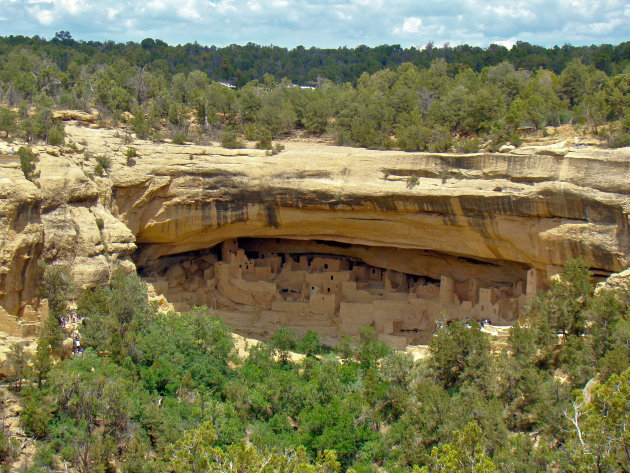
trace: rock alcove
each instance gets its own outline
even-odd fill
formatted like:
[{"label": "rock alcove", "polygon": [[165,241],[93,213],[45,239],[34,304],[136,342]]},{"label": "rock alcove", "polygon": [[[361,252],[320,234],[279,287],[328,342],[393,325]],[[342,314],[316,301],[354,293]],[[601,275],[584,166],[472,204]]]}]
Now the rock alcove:
[{"label": "rock alcove", "polygon": [[426,250],[351,244],[333,241],[272,238],[239,238],[227,240],[210,248],[160,257],[139,268],[140,274],[179,311],[187,311],[193,306],[208,306],[237,331],[252,336],[265,337],[282,326],[292,327],[298,334],[310,329],[317,330],[325,342],[333,343],[344,335],[357,335],[361,326],[372,325],[381,339],[396,347],[425,343],[435,327],[436,321],[447,319],[490,319],[494,323],[509,324],[518,318],[529,298],[540,289],[541,273],[521,263],[501,261],[484,261]]}]

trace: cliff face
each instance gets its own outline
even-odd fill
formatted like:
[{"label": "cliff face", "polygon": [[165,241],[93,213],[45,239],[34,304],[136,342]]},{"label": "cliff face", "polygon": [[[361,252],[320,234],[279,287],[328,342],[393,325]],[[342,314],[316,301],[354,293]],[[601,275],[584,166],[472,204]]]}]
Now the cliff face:
[{"label": "cliff face", "polygon": [[[69,149],[54,157],[40,150],[38,187],[25,180],[14,158],[1,160],[0,195],[0,305],[15,315],[34,299],[35,259],[70,263],[80,285],[89,286],[106,282],[113,267],[122,262],[132,271],[129,254],[140,269],[155,276],[168,266],[194,253],[201,256],[220,243],[241,238],[240,246],[249,254],[313,255],[323,254],[349,258],[386,271],[437,280],[444,276],[462,283],[473,278],[483,287],[525,282],[527,270],[535,269],[541,279],[556,272],[566,259],[581,256],[599,276],[626,269],[630,255],[628,225],[630,206],[630,150],[608,150],[564,145],[525,147],[509,154],[445,155],[373,151],[290,141],[280,155],[268,156],[261,150],[227,150],[210,146],[182,146],[135,141],[138,156],[126,162],[127,146],[115,131],[92,129],[71,125],[66,128],[70,137],[93,153],[110,155],[113,165],[104,178],[89,176],[97,162]],[[396,279],[389,273],[389,284]]]},{"label": "cliff face", "polygon": [[25,301],[31,301],[35,295],[35,284],[28,282],[36,280],[37,267],[36,262],[43,246],[43,226],[40,213],[41,207],[41,195],[36,186],[24,178],[17,159],[11,156],[0,156],[0,306],[13,315],[17,314]]},{"label": "cliff face", "polygon": [[69,265],[76,283],[82,288],[107,283],[112,270],[120,263],[130,270],[136,269],[128,257],[135,250],[134,236],[124,224],[114,217],[103,202],[107,200],[107,192],[100,196],[99,185],[107,189],[110,185],[103,179],[92,180],[84,172],[77,157],[68,148],[60,157],[58,149],[34,148],[41,161],[36,165],[41,176],[32,182],[25,179],[16,156],[6,155],[0,156],[0,305],[11,315],[22,315],[37,299],[37,260]]},{"label": "cliff face", "polygon": [[205,150],[194,148],[187,151],[200,153],[191,158],[153,149],[133,167],[116,169],[112,174],[114,210],[136,235],[140,250],[137,261],[141,265],[165,255],[207,248],[230,238],[246,237],[324,240],[371,246],[424,250],[482,260],[515,262],[546,271],[549,266],[560,266],[567,258],[583,256],[594,269],[620,271],[628,265],[629,155],[621,151],[575,150],[562,157],[545,155],[508,155],[446,156],[380,152],[315,145],[288,144],[288,150],[273,158],[257,155],[216,156],[200,155]]}]

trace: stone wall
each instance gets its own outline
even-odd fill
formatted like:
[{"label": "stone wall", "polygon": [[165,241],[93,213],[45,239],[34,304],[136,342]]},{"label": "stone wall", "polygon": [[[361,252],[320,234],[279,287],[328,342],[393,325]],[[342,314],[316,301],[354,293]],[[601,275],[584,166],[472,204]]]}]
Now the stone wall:
[{"label": "stone wall", "polygon": [[[315,327],[330,340],[336,340],[345,335],[358,335],[361,326],[371,325],[387,343],[397,346],[424,343],[435,329],[436,321],[448,319],[489,319],[496,323],[509,323],[517,319],[529,297],[543,287],[543,282],[535,269],[523,273],[523,279],[515,281],[513,277],[503,278],[504,270],[498,265],[493,286],[476,278],[458,279],[443,274],[438,282],[430,277],[371,266],[353,256],[292,252],[298,248],[305,252],[312,247],[308,243],[273,239],[273,252],[267,239],[240,241],[233,238],[212,249],[180,255],[179,259],[168,256],[168,264],[157,261],[154,265],[143,268],[143,274],[154,282],[153,287],[179,310],[188,310],[194,305],[207,305],[218,310],[227,323],[248,334],[271,334],[283,324],[300,330]],[[350,255],[354,254],[351,247],[346,247]],[[535,285],[528,293],[528,285]],[[375,253],[381,250],[373,247]]]}]

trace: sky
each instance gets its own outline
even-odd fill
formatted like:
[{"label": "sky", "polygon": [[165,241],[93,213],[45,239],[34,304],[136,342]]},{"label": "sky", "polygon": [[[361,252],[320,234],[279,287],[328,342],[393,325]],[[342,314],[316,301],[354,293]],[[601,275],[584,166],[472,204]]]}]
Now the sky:
[{"label": "sky", "polygon": [[615,44],[630,40],[630,0],[351,0],[344,2],[336,0],[308,1],[302,0],[44,0],[0,0],[0,36],[21,35],[52,38],[57,31],[69,31],[74,39],[125,42],[152,38],[162,40],[172,45],[196,42],[201,44],[222,46],[252,42],[260,45],[331,47],[392,44],[422,48],[430,41],[436,46],[466,44],[485,47],[493,43],[510,47],[518,40],[547,47],[566,44],[583,45],[608,43]]}]

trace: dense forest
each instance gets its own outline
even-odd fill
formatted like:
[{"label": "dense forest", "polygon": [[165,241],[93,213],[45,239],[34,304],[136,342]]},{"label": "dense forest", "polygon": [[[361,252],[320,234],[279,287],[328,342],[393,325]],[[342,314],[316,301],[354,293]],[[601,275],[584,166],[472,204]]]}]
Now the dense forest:
[{"label": "dense forest", "polygon": [[[475,323],[454,322],[437,330],[429,345],[429,357],[414,361],[409,354],[391,351],[368,326],[355,338],[345,338],[333,349],[321,346],[318,335],[310,330],[302,338],[283,327],[267,342],[251,346],[245,356],[236,356],[230,330],[202,306],[185,314],[159,313],[148,299],[145,285],[138,276],[116,272],[109,286],[86,291],[77,302],[83,354],[59,361],[64,335],[56,317],[66,315],[67,298],[73,291],[67,267],[49,266],[42,270],[42,296],[49,297],[51,312],[31,361],[19,345],[14,345],[9,358],[16,372],[11,387],[22,399],[21,426],[39,442],[29,472],[46,472],[72,465],[79,472],[368,472],[591,472],[618,472],[630,469],[630,292],[626,290],[593,290],[585,263],[572,259],[547,290],[535,298],[522,325],[514,324],[506,341],[491,340]],[[0,456],[7,463],[17,447],[0,434]],[[303,352],[301,360],[290,353]]]},{"label": "dense forest", "polygon": [[175,143],[219,141],[226,147],[243,147],[243,137],[269,150],[273,139],[283,138],[297,131],[316,136],[324,134],[334,137],[338,144],[388,149],[473,152],[480,149],[493,150],[508,142],[518,145],[524,132],[545,132],[546,125],[572,124],[584,132],[600,134],[603,142],[613,147],[630,145],[630,43],[584,47],[563,46],[548,49],[520,42],[510,49],[495,45],[484,49],[471,46],[410,48],[390,46],[325,49],[284,48],[252,45],[218,48],[190,44],[172,47],[158,40],[146,39],[139,43],[87,42],[73,40],[68,32],[60,32],[51,40],[13,36],[0,38],[0,117],[0,132],[8,139],[45,140],[53,144],[64,143],[63,128],[52,119],[51,109],[68,108],[89,111],[96,109],[104,120],[129,126],[137,137],[155,140],[172,139]]}]

